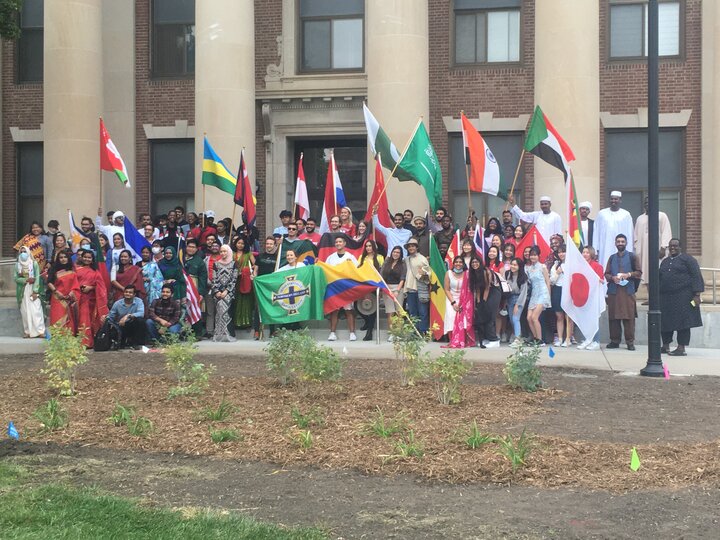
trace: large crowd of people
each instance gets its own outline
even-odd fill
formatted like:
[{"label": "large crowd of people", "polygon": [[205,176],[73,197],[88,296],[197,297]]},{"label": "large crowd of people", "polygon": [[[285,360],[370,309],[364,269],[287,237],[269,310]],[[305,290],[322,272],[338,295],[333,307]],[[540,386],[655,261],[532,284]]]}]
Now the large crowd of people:
[{"label": "large crowd of people", "polygon": [[[36,221],[14,247],[18,253],[15,275],[18,301],[26,338],[45,337],[47,326],[62,325],[81,335],[88,348],[103,325],[114,324],[121,336],[119,345],[138,348],[171,334],[182,334],[187,306],[188,279],[193,281],[203,315],[191,328],[198,338],[234,342],[238,331],[246,330],[259,340],[264,329],[257,310],[252,281],[255,277],[299,267],[312,261],[301,260],[292,243],[306,240],[318,247],[322,238],[315,219],[294,219],[291,211],[280,212],[280,223],[264,239],[255,226],[235,225],[227,218],[216,221],[212,210],[199,215],[177,207],[162,215],[140,214],[137,226],[147,245],[137,254],[125,244],[125,215],[120,211],[107,212],[104,223],[100,209],[96,218],[82,217],[80,239],[74,246],[53,219],[44,227]],[[431,237],[448,267],[443,285],[447,299],[442,346],[494,348],[505,342],[514,347],[524,342],[569,347],[576,344],[574,323],[563,311],[560,298],[567,279],[564,268],[566,248],[559,215],[552,211],[550,197],[541,197],[539,211],[523,212],[511,199],[499,218],[491,216],[480,230],[473,213],[460,228],[444,207],[428,218],[406,210],[390,216],[393,226],[384,226],[373,207],[371,221],[355,221],[348,207],[328,220],[334,251],[324,259],[330,266],[350,260],[354,265],[373,265],[391,292],[385,296],[384,309],[389,321],[403,309],[413,317],[420,332],[432,330],[429,318]],[[633,228],[632,218],[621,207],[622,193],[612,192],[609,205],[595,222],[589,217],[593,206],[587,201],[579,205],[580,225],[585,243],[579,247],[601,283],[606,283],[611,348],[619,347],[623,329],[627,349],[634,350],[634,329],[637,312],[635,294],[648,264],[646,218]],[[663,350],[668,352],[675,331],[680,346],[670,354],[685,354],[691,328],[701,325],[699,308],[702,280],[696,260],[681,252],[679,241],[664,233],[660,284],[668,301],[663,303]],[[343,311],[350,341],[356,341],[355,305],[349,304],[330,314],[329,341],[338,340],[338,324]],[[530,226],[550,248],[549,254],[524,240]],[[363,316],[364,340],[372,340],[377,313]],[[578,349],[599,349],[599,335],[583,336]],[[347,249],[348,241],[363,246],[356,256]],[[181,240],[184,250],[180,258],[177,250]]]}]

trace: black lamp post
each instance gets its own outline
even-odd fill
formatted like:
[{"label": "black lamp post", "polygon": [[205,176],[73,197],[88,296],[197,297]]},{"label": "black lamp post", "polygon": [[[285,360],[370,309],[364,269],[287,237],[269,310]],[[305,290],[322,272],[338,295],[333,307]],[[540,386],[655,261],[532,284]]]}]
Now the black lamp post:
[{"label": "black lamp post", "polygon": [[649,285],[648,338],[648,357],[646,365],[639,373],[644,376],[662,377],[664,373],[661,357],[661,315],[659,307],[659,266],[655,258],[659,252],[659,103],[658,44],[658,0],[649,0],[648,8],[648,153],[648,255],[650,260],[648,281]]}]

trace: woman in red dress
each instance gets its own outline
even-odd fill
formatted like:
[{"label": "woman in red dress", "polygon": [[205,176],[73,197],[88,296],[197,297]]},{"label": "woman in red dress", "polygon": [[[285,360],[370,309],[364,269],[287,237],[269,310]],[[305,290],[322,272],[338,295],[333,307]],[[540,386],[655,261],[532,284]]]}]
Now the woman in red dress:
[{"label": "woman in red dress", "polygon": [[78,331],[84,334],[83,343],[88,348],[94,347],[94,336],[100,328],[109,311],[107,303],[107,292],[103,278],[97,268],[94,252],[89,250],[81,250],[78,254],[76,266],[77,279],[80,286],[79,313],[79,320]]},{"label": "woman in red dress", "polygon": [[60,325],[71,329],[77,335],[78,311],[78,302],[80,295],[80,288],[76,274],[73,269],[71,258],[72,254],[68,249],[57,253],[48,275],[48,288],[50,292],[50,325]]},{"label": "woman in red dress", "polygon": [[129,285],[134,285],[136,289],[136,295],[145,302],[146,294],[142,272],[142,269],[134,265],[132,254],[129,250],[124,250],[120,252],[116,274],[112,279],[111,284],[113,295],[113,302],[122,299],[124,288]]}]

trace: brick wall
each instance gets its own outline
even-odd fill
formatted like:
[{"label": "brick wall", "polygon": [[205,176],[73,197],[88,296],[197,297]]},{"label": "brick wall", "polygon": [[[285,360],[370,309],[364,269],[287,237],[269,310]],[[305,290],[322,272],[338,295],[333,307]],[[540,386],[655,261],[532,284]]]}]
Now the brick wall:
[{"label": "brick wall", "polygon": [[[175,126],[175,120],[186,120],[191,127],[195,122],[195,86],[193,77],[177,79],[151,79],[150,22],[150,0],[135,0],[135,51],[136,161],[135,183],[136,197],[136,213],[150,212],[150,180],[149,143],[142,124],[151,124],[155,126]],[[197,176],[201,171],[194,171]]]},{"label": "brick wall", "polygon": [[[256,89],[261,90],[265,88],[265,81],[266,69],[269,64],[277,64],[279,60],[276,38],[282,35],[282,0],[255,0],[255,67]],[[256,101],[256,128],[255,185],[262,187],[257,196],[258,201],[257,212],[257,226],[263,238],[266,233],[267,186],[266,169],[266,143],[264,139],[264,129],[262,115],[262,105],[260,101]],[[272,218],[269,225],[272,230]]]},{"label": "brick wall", "polygon": [[[15,52],[16,46],[15,42],[3,41],[1,58],[2,66],[2,201],[3,208],[2,217],[3,221],[2,234],[2,256],[13,256],[12,246],[16,243],[17,213],[17,188],[15,147],[10,131],[10,127],[17,127],[21,129],[39,129],[43,119],[43,87],[42,83],[16,85],[15,62]],[[45,222],[52,217],[36,216]]]},{"label": "brick wall", "polygon": [[[429,51],[430,105],[430,135],[443,168],[444,186],[444,202],[448,202],[449,175],[448,166],[448,134],[441,117],[446,116],[458,118],[462,109],[471,118],[476,117],[477,111],[494,112],[495,118],[516,117],[521,114],[531,114],[534,107],[534,2],[527,0],[522,1],[521,22],[521,63],[514,65],[471,67],[456,67],[452,65],[453,55],[451,38],[453,21],[452,0],[429,0]],[[525,207],[533,207],[533,165],[532,156],[526,156],[523,161],[525,184]]]},{"label": "brick wall", "polygon": [[[686,129],[685,174],[685,189],[681,215],[686,216],[684,231],[686,250],[693,255],[701,254],[701,126],[701,0],[684,0],[684,55],[679,59],[660,59],[660,113],[676,113],[683,109],[692,109],[692,115]],[[600,110],[614,114],[635,114],[638,107],[647,107],[647,66],[645,62],[608,62],[608,0],[600,0]],[[604,130],[600,131],[600,176],[601,200],[604,207],[607,200],[605,170]]]}]

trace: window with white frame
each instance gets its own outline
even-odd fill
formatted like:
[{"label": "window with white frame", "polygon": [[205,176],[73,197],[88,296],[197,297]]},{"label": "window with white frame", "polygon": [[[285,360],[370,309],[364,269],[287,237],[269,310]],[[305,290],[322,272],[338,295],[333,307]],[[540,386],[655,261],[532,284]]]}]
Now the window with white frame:
[{"label": "window with white frame", "polygon": [[455,64],[474,64],[520,62],[520,0],[454,0],[454,54]]},{"label": "window with white frame", "polygon": [[[641,58],[647,56],[648,44],[648,5],[646,1],[631,2],[618,0],[612,0],[609,7],[609,55],[611,59]],[[681,1],[660,1],[658,5],[658,28],[659,56],[679,56],[681,52]]]},{"label": "window with white frame", "polygon": [[364,66],[364,0],[300,0],[299,7],[301,44],[300,59],[300,72],[346,70],[361,70]]}]

